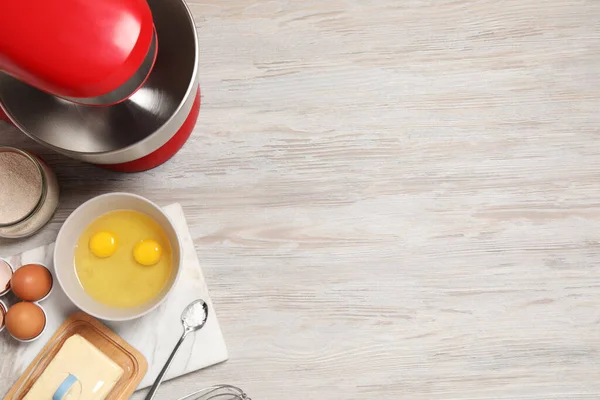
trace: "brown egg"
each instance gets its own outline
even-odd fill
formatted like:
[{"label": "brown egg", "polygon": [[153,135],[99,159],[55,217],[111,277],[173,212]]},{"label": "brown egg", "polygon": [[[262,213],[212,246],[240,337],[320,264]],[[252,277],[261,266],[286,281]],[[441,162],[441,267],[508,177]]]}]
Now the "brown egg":
[{"label": "brown egg", "polygon": [[37,264],[29,264],[23,266],[15,271],[11,279],[11,288],[16,296],[23,300],[30,301],[37,301],[41,299],[49,293],[52,287],[52,276],[48,270],[44,266]]},{"label": "brown egg", "polygon": [[36,304],[28,302],[21,302],[11,306],[5,316],[6,328],[11,335],[20,340],[26,340],[35,338],[43,331],[46,321],[45,315],[40,307]]}]

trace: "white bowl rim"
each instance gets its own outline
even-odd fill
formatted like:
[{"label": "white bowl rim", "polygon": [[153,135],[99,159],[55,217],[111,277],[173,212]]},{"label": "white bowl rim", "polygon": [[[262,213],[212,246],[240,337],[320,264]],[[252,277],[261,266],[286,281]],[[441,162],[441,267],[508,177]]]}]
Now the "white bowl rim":
[{"label": "white bowl rim", "polygon": [[132,197],[147,203],[157,209],[167,220],[172,227],[176,237],[180,255],[179,265],[177,269],[176,275],[170,288],[160,301],[148,309],[141,313],[127,317],[110,317],[99,315],[88,310],[76,303],[65,288],[61,279],[60,274],[56,265],[56,246],[54,247],[53,256],[53,261],[55,274],[61,288],[71,303],[81,310],[90,315],[99,319],[107,321],[128,321],[137,319],[151,312],[157,308],[171,295],[171,291],[175,288],[178,283],[183,267],[183,247],[181,237],[172,220],[164,211],[160,206],[148,199],[142,196],[136,194],[125,192],[110,192],[90,198],[73,210],[62,225],[57,236],[55,243],[59,243],[61,237],[64,233],[64,228],[73,217],[75,213],[88,203],[109,197],[118,196]]}]

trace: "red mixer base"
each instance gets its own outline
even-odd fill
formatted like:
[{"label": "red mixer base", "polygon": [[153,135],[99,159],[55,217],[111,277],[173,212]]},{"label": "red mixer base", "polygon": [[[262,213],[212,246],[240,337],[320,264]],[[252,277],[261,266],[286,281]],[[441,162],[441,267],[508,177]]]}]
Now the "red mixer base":
[{"label": "red mixer base", "polygon": [[161,147],[152,153],[139,159],[125,163],[119,164],[96,165],[102,168],[120,172],[140,172],[152,169],[162,164],[174,156],[178,152],[188,139],[192,132],[198,117],[200,108],[200,91],[199,89],[189,114],[181,127],[171,139]]},{"label": "red mixer base", "polygon": [[0,120],[7,121],[5,122],[10,122],[9,118],[8,117],[4,112],[1,107],[0,109]]},{"label": "red mixer base", "polygon": [[[162,164],[174,156],[178,152],[188,139],[192,132],[198,117],[200,108],[200,90],[199,89],[189,114],[183,124],[173,137],[161,147],[152,153],[137,160],[119,164],[97,165],[102,168],[120,172],[140,172],[152,169]],[[10,123],[9,119],[0,107],[0,119]]]}]

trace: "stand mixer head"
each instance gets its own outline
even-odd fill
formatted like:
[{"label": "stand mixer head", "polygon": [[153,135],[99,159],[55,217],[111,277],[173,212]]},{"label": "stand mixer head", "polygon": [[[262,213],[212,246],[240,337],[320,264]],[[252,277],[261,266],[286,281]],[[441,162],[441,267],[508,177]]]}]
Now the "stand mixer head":
[{"label": "stand mixer head", "polygon": [[128,98],[144,83],[152,69],[158,48],[151,10],[146,0],[62,0],[58,2],[43,0],[17,0],[3,6],[0,15],[0,70],[13,77],[48,93],[79,104],[98,105],[109,105],[118,103]]}]

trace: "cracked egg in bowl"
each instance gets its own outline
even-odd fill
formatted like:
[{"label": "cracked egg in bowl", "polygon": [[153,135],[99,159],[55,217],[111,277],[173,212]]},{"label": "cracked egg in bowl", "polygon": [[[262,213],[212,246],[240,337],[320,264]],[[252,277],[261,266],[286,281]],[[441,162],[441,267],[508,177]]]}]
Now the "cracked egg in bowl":
[{"label": "cracked egg in bowl", "polygon": [[59,284],[72,302],[82,310],[100,319],[118,321],[134,319],[146,314],[162,303],[175,285],[181,269],[181,243],[174,226],[167,215],[156,205],[143,197],[126,193],[110,193],[93,198],[80,206],[69,216],[60,230],[55,246],[54,263]]}]

